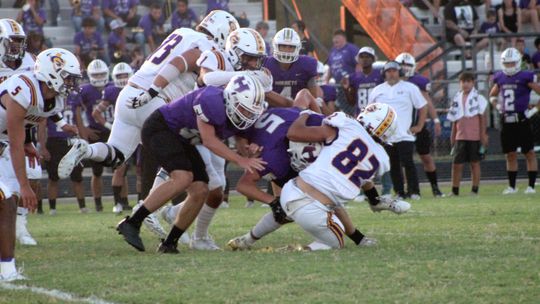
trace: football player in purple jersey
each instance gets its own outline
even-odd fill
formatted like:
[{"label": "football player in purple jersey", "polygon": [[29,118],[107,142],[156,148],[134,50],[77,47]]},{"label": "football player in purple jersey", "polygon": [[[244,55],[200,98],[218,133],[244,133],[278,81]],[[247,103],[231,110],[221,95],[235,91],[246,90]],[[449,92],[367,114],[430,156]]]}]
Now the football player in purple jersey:
[{"label": "football player in purple jersey", "polygon": [[161,242],[157,252],[168,253],[178,253],[177,246],[178,240],[189,227],[198,214],[208,195],[208,176],[205,169],[205,165],[195,145],[200,142],[215,154],[235,163],[248,171],[264,169],[264,162],[259,158],[243,157],[228,148],[222,141],[250,127],[257,120],[264,110],[264,90],[258,81],[247,75],[240,75],[232,78],[225,89],[210,86],[196,90],[173,102],[162,106],[152,113],[145,122],[141,131],[143,147],[147,148],[160,166],[168,172],[169,179],[153,190],[144,201],[143,205],[131,216],[127,217],[118,224],[117,229],[128,243],[140,251],[145,251],[140,235],[140,227],[144,219],[152,212],[183,191],[187,191],[188,196],[181,211],[177,214],[176,221],[166,239]]},{"label": "football player in purple jersey", "polygon": [[509,183],[509,187],[504,190],[503,194],[513,194],[518,192],[516,185],[516,181],[518,165],[517,160],[517,150],[519,147],[526,158],[529,184],[525,191],[526,195],[536,193],[535,189],[535,185],[538,169],[536,156],[534,150],[533,136],[529,119],[539,111],[540,103],[533,107],[529,105],[531,89],[540,94],[540,84],[537,83],[537,77],[533,71],[521,71],[521,54],[516,48],[508,48],[501,55],[501,60],[502,70],[496,73],[493,80],[494,84],[490,92],[490,101],[493,106],[497,108],[501,115],[502,124],[501,137],[502,149],[506,156],[506,164]]},{"label": "football player in purple jersey", "polygon": [[[441,123],[430,97],[431,84],[429,79],[415,72],[416,66],[415,58],[410,53],[401,53],[394,60],[400,64],[403,72],[403,79],[414,84],[419,88],[427,103],[428,114],[434,123],[434,130],[435,136],[440,136],[441,132]],[[440,190],[438,186],[438,181],[437,177],[436,166],[430,152],[432,141],[430,132],[427,127],[427,123],[424,126],[420,132],[416,134],[415,146],[418,154],[423,164],[424,170],[432,188],[432,192],[435,197],[443,197],[444,195]],[[414,116],[418,116],[416,112]]]}]

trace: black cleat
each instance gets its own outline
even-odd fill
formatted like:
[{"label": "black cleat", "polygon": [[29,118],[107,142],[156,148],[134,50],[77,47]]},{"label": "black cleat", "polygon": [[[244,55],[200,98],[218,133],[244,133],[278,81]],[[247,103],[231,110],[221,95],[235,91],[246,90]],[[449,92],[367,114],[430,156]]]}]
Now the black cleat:
[{"label": "black cleat", "polygon": [[181,252],[177,249],[177,245],[170,244],[166,244],[165,245],[164,240],[162,240],[157,249],[158,254],[159,253],[172,254],[178,254]]},{"label": "black cleat", "polygon": [[439,188],[433,188],[432,191],[434,197],[445,197],[445,194],[442,193]]},{"label": "black cleat", "polygon": [[96,212],[102,212],[103,210],[103,205],[101,204],[96,204],[95,206]]},{"label": "black cleat", "polygon": [[139,235],[141,229],[134,226],[128,222],[129,216],[118,223],[116,229],[123,237],[126,242],[135,248],[140,251],[145,251],[145,249],[142,240]]}]

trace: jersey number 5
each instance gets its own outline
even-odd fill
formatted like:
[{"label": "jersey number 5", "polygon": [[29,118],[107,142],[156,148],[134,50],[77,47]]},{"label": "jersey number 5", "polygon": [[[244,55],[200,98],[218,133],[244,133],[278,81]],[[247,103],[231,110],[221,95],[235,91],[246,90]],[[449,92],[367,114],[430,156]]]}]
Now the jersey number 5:
[{"label": "jersey number 5", "polygon": [[371,155],[368,159],[371,166],[371,170],[364,170],[357,168],[360,163],[364,161],[368,153],[368,146],[360,139],[356,139],[348,146],[346,150],[339,153],[332,161],[332,165],[343,174],[349,176],[349,180],[358,187],[361,187],[362,180],[370,179],[377,170],[379,166],[379,162],[375,156],[376,155]]},{"label": "jersey number 5", "polygon": [[181,42],[182,38],[183,37],[177,34],[171,34],[166,41],[164,41],[156,51],[152,54],[151,59],[150,61],[154,64],[158,65],[170,54],[171,50],[175,47]]}]

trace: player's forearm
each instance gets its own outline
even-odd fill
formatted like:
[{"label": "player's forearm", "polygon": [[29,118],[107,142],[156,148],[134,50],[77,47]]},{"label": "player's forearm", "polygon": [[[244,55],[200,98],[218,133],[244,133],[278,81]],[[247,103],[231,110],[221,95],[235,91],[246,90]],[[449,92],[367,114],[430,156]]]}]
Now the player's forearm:
[{"label": "player's forearm", "polygon": [[29,184],[29,182],[27,178],[25,160],[24,144],[25,138],[25,131],[22,125],[18,128],[12,128],[8,131],[10,143],[10,153],[12,165],[18,182],[21,187],[25,186]]},{"label": "player's forearm", "polygon": [[214,137],[210,137],[208,138],[202,138],[202,142],[204,146],[205,146],[214,153],[219,156],[226,159],[226,160],[231,161],[237,163],[241,160],[241,156],[229,148],[221,141],[218,138]]},{"label": "player's forearm", "polygon": [[264,203],[268,204],[273,201],[274,197],[266,192],[260,190],[257,186],[256,182],[248,178],[247,179],[244,174],[240,179],[237,185],[236,190],[240,193],[245,196]]},{"label": "player's forearm", "polygon": [[233,77],[237,75],[243,74],[246,72],[240,71],[237,72],[233,71],[223,71],[219,70],[217,71],[213,71],[204,73],[203,78],[202,76],[203,81],[206,85],[213,86],[223,86],[227,84],[230,80]]},{"label": "player's forearm", "polygon": [[265,97],[270,106],[275,107],[292,107],[294,102],[290,99],[282,96],[275,92],[272,91],[265,93]]}]

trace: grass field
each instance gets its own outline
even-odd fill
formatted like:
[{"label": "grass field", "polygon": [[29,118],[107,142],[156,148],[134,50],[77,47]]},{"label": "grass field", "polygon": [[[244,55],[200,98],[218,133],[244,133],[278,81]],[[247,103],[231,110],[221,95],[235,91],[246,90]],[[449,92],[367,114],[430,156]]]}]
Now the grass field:
[{"label": "grass field", "polygon": [[[505,184],[482,186],[480,197],[468,196],[434,199],[428,196],[413,204],[413,209],[407,214],[399,216],[389,213],[373,214],[365,204],[351,203],[348,210],[362,232],[379,240],[376,248],[357,248],[348,240],[345,249],[338,251],[314,252],[265,252],[259,249],[269,246],[276,248],[295,243],[306,243],[311,240],[295,224],[289,224],[257,243],[254,250],[246,252],[199,252],[183,247],[180,255],[159,255],[153,252],[159,241],[143,228],[143,238],[148,252],[139,253],[125,243],[113,228],[121,218],[110,213],[112,204],[108,201],[106,214],[79,214],[74,204],[59,206],[58,216],[30,215],[29,228],[39,243],[37,247],[17,247],[18,264],[24,266],[28,281],[14,282],[11,286],[29,286],[58,290],[75,295],[79,300],[90,298],[99,304],[99,299],[114,303],[540,303],[540,195],[500,196]],[[224,246],[228,240],[249,230],[268,209],[256,207],[245,210],[243,197],[233,197],[231,208],[219,210],[211,230],[218,244]],[[60,303],[64,301],[25,289],[9,291],[0,285],[0,303]]]}]

